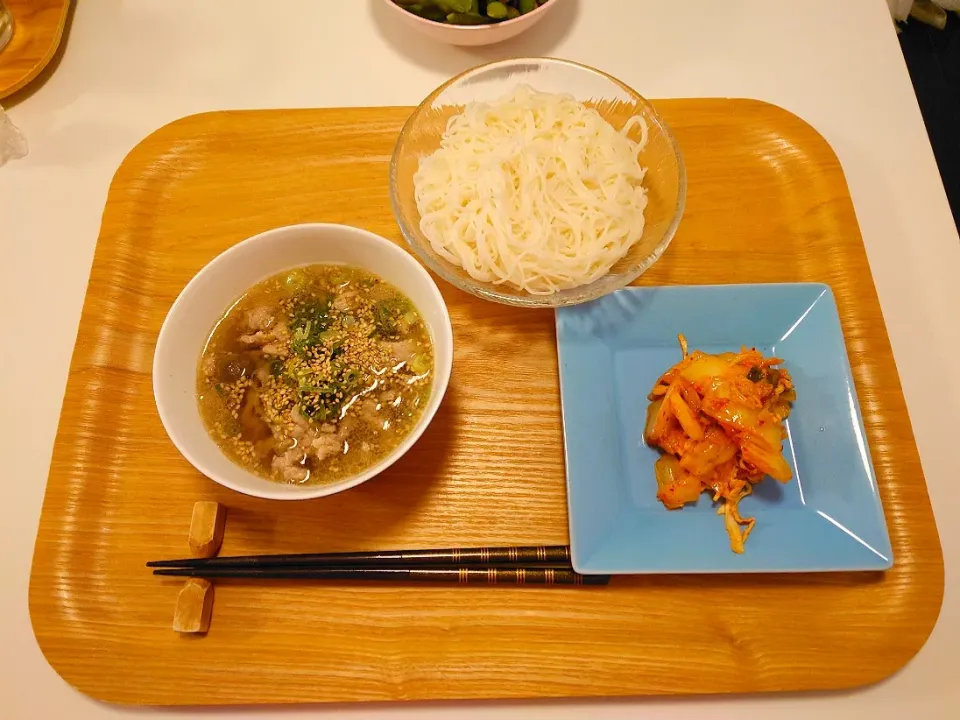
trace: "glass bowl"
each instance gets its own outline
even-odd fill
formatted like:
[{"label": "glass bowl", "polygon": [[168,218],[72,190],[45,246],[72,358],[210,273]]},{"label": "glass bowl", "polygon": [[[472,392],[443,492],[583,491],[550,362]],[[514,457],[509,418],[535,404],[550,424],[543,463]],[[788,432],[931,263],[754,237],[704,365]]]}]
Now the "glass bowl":
[{"label": "glass bowl", "polygon": [[[445,83],[426,98],[405,123],[395,147],[390,166],[390,191],[392,207],[402,234],[422,261],[435,273],[461,289],[485,299],[511,305],[533,307],[555,307],[576,304],[597,298],[629,284],[656,262],[672,240],[684,210],[686,191],[686,172],[681,154],[671,131],[650,103],[622,82],[595,69],[568,61],[544,58],[527,58],[496,62],[471,69]],[[532,294],[508,285],[480,281],[436,253],[420,228],[420,216],[415,199],[414,177],[421,159],[437,149],[449,118],[460,112],[465,104],[474,101],[492,101],[507,94],[521,83],[543,92],[567,93],[597,110],[616,129],[620,130],[631,116],[640,115],[646,120],[649,130],[648,141],[639,156],[640,164],[648,169],[644,182],[648,199],[642,236],[605,276],[587,284],[546,295]],[[640,129],[635,127],[628,135],[639,141]]]}]

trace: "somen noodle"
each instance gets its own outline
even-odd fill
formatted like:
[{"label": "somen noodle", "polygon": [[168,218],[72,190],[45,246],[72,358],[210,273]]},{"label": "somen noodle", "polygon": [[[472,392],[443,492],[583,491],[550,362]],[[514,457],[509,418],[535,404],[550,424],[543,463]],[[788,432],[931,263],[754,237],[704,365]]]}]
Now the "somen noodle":
[{"label": "somen noodle", "polygon": [[[647,141],[647,124],[640,115],[630,118],[619,132],[596,111],[568,95],[538,92],[522,84],[510,95],[492,102],[474,102],[449,120],[438,150],[422,159],[414,177],[416,201],[421,217],[420,227],[436,253],[480,281],[510,285],[533,294],[549,294],[589,283],[605,275],[642,236],[647,195],[642,183],[646,170],[639,165],[638,155]],[[627,135],[639,125],[641,138],[636,142]]]}]

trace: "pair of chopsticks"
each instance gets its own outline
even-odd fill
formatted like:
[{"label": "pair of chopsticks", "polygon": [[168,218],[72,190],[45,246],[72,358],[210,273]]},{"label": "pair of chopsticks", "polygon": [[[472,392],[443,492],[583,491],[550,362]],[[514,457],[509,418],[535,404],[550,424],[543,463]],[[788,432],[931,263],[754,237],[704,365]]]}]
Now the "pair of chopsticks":
[{"label": "pair of chopsticks", "polygon": [[568,546],[525,546],[517,547],[453,548],[446,549],[238,556],[228,557],[196,558],[148,562],[155,575],[180,577],[306,580],[378,580],[531,585],[606,585],[611,577],[605,575],[581,575],[573,570]]}]

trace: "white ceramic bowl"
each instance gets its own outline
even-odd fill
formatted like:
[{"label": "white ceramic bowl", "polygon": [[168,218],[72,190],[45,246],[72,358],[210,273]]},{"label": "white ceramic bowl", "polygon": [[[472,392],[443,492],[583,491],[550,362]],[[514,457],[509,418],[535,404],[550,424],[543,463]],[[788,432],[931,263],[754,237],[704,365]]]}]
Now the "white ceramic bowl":
[{"label": "white ceramic bowl", "polygon": [[[404,249],[379,236],[357,228],[331,224],[303,224],[274,229],[249,238],[216,257],[190,281],[172,305],[159,334],[153,365],[153,388],[158,411],[167,434],[186,459],[201,472],[221,485],[245,494],[268,499],[293,500],[327,496],[361,484],[389,467],[416,442],[435,414],[447,387],[452,365],[452,329],[447,309],[435,282],[419,262]],[[254,475],[230,460],[210,437],[199,414],[196,390],[197,367],[202,350],[211,330],[233,301],[261,280],[288,269],[309,264],[344,264],[364,268],[394,285],[413,301],[429,330],[434,346],[435,365],[430,398],[417,424],[393,452],[360,474],[334,483],[301,486],[276,483]]]},{"label": "white ceramic bowl", "polygon": [[538,22],[554,7],[562,0],[552,0],[532,11],[513,19],[493,24],[472,26],[447,24],[422,18],[402,8],[391,0],[383,0],[392,10],[394,17],[432,39],[449,44],[461,46],[483,46],[497,43],[513,38],[531,27]]}]

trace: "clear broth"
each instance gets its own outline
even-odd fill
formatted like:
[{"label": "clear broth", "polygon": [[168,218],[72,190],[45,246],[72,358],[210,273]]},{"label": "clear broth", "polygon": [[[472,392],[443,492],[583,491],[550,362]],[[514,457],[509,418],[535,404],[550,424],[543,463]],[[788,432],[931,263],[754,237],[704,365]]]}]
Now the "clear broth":
[{"label": "clear broth", "polygon": [[212,331],[198,364],[197,392],[200,412],[209,434],[231,460],[261,477],[284,483],[315,484],[339,481],[363,471],[390,453],[416,425],[430,396],[433,368],[433,346],[423,319],[409,298],[373,273],[344,265],[311,265],[281,273],[257,284],[233,304]]}]

